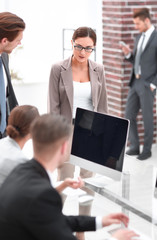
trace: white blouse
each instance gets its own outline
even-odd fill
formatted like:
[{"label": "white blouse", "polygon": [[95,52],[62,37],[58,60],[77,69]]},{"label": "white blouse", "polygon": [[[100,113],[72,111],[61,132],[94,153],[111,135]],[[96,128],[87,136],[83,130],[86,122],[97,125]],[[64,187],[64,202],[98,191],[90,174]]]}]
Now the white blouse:
[{"label": "white blouse", "polygon": [[27,157],[25,156],[20,147],[15,140],[8,136],[6,137],[1,139],[0,142],[0,185],[2,184],[5,179],[13,169],[14,168],[19,164],[28,161]]},{"label": "white blouse", "polygon": [[93,111],[94,110],[92,102],[91,86],[91,82],[79,82],[73,81],[73,99],[73,118],[75,118],[76,112],[76,110],[78,107],[81,108]]}]

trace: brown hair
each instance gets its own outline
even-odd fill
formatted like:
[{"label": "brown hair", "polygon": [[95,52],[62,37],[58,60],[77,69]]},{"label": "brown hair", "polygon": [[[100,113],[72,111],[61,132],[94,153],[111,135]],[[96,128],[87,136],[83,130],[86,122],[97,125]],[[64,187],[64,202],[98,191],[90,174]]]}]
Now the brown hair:
[{"label": "brown hair", "polygon": [[86,37],[90,37],[93,41],[95,47],[96,45],[96,41],[97,39],[95,31],[91,28],[87,27],[79,27],[79,28],[75,30],[73,34],[72,39],[74,42],[77,38]]},{"label": "brown hair", "polygon": [[19,31],[23,31],[25,28],[25,24],[23,20],[19,17],[16,15],[9,12],[3,12],[1,13],[0,14],[0,42],[3,38],[7,38],[10,41],[12,41],[18,36],[19,32]]},{"label": "brown hair", "polygon": [[142,20],[144,21],[147,17],[148,18],[151,20],[150,13],[149,14],[149,9],[147,8],[142,8],[134,10],[133,17],[133,18],[137,18],[138,17]]},{"label": "brown hair", "polygon": [[29,105],[24,105],[20,106],[17,106],[12,110],[8,119],[8,125],[6,129],[7,133],[11,138],[15,139],[19,137],[25,137],[30,131],[30,126],[32,122],[39,114],[38,110],[36,107]]},{"label": "brown hair", "polygon": [[31,125],[30,133],[33,141],[34,151],[38,152],[43,151],[43,149],[48,147],[53,144],[55,145],[58,142],[63,139],[68,139],[70,136],[72,131],[72,127],[63,116],[54,114],[45,114],[41,116],[40,116],[34,120],[32,124]]}]

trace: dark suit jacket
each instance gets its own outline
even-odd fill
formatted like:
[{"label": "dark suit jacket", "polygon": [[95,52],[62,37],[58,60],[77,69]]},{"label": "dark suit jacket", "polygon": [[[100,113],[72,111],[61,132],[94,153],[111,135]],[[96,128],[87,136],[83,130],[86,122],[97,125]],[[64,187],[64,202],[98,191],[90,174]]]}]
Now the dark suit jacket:
[{"label": "dark suit jacket", "polygon": [[[150,83],[152,83],[157,86],[157,31],[155,30],[154,30],[151,35],[145,48],[141,56],[141,63],[140,61],[141,67],[141,71],[142,73],[141,78],[144,82],[145,87],[146,86],[150,86]],[[135,57],[137,49],[138,42],[141,36],[141,34],[139,34],[136,39],[133,52],[131,56],[128,60],[134,65]],[[134,75],[134,71],[132,68],[132,71],[129,85],[131,86],[133,82],[135,76]]]},{"label": "dark suit jacket", "polygon": [[4,53],[2,53],[2,60],[6,74],[7,78],[7,97],[8,101],[7,101],[9,112],[17,105],[18,105],[18,103],[13,89],[11,81],[11,78],[8,65],[8,54]]},{"label": "dark suit jacket", "polygon": [[53,240],[72,240],[76,239],[72,234],[73,231],[90,231],[95,230],[95,218],[86,216],[66,216],[62,214],[62,205],[61,198],[57,191],[51,186],[49,178],[45,169],[34,159],[32,160],[20,165],[12,171],[12,172],[5,181],[2,186],[0,190],[0,239],[7,240],[13,239],[20,240]]}]

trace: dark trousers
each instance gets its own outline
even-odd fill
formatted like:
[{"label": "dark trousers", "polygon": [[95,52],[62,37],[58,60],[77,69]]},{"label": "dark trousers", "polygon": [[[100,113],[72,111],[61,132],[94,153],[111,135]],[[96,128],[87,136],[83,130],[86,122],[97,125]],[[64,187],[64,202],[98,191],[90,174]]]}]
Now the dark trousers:
[{"label": "dark trousers", "polygon": [[126,106],[125,117],[130,120],[130,127],[129,134],[130,148],[133,149],[139,149],[139,139],[137,126],[137,122],[136,118],[139,111],[141,108],[143,118],[144,130],[144,143],[143,152],[147,152],[151,151],[151,147],[153,142],[153,132],[154,128],[153,119],[153,107],[155,92],[155,90],[152,92],[149,86],[145,85],[142,80],[143,79],[135,79],[132,86],[129,91],[128,96],[127,102]]}]

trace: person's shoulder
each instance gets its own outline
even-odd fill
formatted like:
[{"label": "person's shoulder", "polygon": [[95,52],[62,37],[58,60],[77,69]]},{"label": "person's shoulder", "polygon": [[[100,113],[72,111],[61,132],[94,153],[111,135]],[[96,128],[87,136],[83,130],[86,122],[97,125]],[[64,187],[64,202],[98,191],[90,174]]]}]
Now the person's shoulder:
[{"label": "person's shoulder", "polygon": [[156,37],[157,37],[157,29],[153,29],[155,30],[153,31]]},{"label": "person's shoulder", "polygon": [[64,60],[63,60],[56,62],[52,64],[52,68],[61,68],[59,67],[63,64]]},{"label": "person's shoulder", "polygon": [[[45,169],[37,163],[36,164],[34,159],[30,159],[32,160],[26,160],[26,162],[20,163],[14,168],[8,178],[9,183],[11,183],[11,179],[15,179],[13,185],[20,186],[22,186],[23,189],[28,186],[30,190],[32,189],[32,192],[36,190],[33,190],[34,189],[38,189],[43,190],[46,188],[51,186],[50,181]],[[25,186],[25,183],[27,183],[27,186]]]},{"label": "person's shoulder", "polygon": [[89,59],[89,66],[95,71],[102,72],[104,69],[104,65],[100,63],[98,63],[94,61]]},{"label": "person's shoulder", "polygon": [[8,141],[8,137],[3,137],[5,138],[1,138],[0,141],[0,146],[6,142]]},{"label": "person's shoulder", "polygon": [[4,156],[2,157],[10,156],[10,158],[15,158],[14,153],[18,152],[18,155],[20,151],[21,151],[16,142],[8,136],[5,137],[1,139],[0,140],[0,153]]},{"label": "person's shoulder", "polygon": [[70,64],[71,66],[71,57],[68,58],[60,61],[59,61],[53,64],[52,65],[52,69],[57,70],[61,70],[61,68],[67,69],[69,66]]},{"label": "person's shoulder", "polygon": [[4,58],[8,59],[9,56],[8,55],[6,52],[4,52],[1,54],[2,58]]},{"label": "person's shoulder", "polygon": [[9,57],[7,53],[3,52],[1,55],[2,58],[4,62],[8,62]]}]

